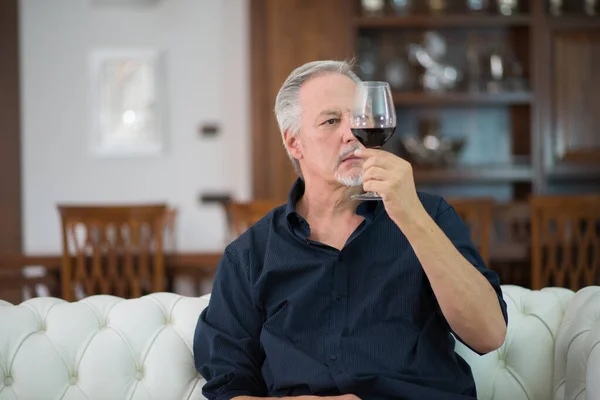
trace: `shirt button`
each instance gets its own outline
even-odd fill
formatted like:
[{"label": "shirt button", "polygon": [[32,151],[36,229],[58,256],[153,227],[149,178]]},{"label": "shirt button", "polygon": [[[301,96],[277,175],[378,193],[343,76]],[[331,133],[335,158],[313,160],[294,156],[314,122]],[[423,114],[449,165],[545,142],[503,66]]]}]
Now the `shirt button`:
[{"label": "shirt button", "polygon": [[337,356],[334,354],[333,353],[330,357],[330,359],[335,361],[336,359],[337,361]]},{"label": "shirt button", "polygon": [[334,298],[339,301],[340,300],[343,298],[339,295],[338,295]]}]

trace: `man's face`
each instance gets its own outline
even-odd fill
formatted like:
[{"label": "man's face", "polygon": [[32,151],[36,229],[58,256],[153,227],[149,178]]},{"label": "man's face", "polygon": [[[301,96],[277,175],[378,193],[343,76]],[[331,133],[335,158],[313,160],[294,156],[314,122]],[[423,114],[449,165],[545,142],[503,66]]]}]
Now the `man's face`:
[{"label": "man's face", "polygon": [[362,160],[353,156],[353,151],[362,146],[353,135],[350,129],[350,114],[357,84],[350,78],[344,75],[336,74],[328,74],[312,78],[304,83],[300,90],[299,101],[301,112],[301,128],[299,133],[293,138],[286,134],[286,143],[292,155],[299,160],[304,178],[308,180],[313,179],[323,180],[327,182],[338,182],[347,186],[357,186],[362,184]]}]

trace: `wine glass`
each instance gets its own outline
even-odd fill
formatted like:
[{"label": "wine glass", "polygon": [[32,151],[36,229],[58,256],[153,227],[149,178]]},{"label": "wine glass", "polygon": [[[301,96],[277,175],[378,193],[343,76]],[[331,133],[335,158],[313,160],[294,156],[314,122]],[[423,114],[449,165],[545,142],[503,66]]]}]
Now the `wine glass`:
[{"label": "wine glass", "polygon": [[[396,115],[389,84],[387,82],[373,81],[365,81],[357,84],[357,88],[352,111],[351,122],[351,130],[358,141],[368,148],[379,148],[388,141],[395,131],[396,125]],[[370,192],[354,195],[351,197],[358,200],[382,200],[378,193]]]}]

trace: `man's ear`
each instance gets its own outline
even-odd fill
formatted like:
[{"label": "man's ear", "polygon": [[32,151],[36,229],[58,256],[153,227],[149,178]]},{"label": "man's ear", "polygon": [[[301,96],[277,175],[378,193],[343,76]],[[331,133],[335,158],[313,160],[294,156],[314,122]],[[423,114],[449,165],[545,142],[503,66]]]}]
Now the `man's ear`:
[{"label": "man's ear", "polygon": [[301,143],[299,138],[299,134],[294,135],[289,131],[284,131],[284,141],[287,149],[294,159],[302,159],[303,157],[302,148]]}]

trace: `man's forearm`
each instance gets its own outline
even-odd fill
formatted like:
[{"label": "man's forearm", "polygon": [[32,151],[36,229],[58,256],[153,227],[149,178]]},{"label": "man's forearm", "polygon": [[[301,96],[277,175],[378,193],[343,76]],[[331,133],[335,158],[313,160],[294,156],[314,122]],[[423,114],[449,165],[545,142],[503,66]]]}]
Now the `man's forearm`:
[{"label": "man's forearm", "polygon": [[506,326],[496,292],[484,276],[469,262],[463,257],[450,240],[428,214],[424,212],[417,215],[401,227],[420,261],[433,289],[443,314],[455,333],[475,350],[484,353],[497,349],[504,341],[506,330]]}]

